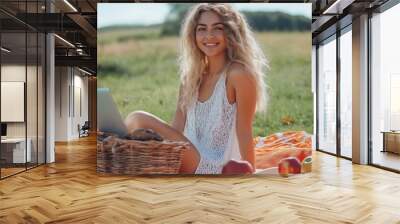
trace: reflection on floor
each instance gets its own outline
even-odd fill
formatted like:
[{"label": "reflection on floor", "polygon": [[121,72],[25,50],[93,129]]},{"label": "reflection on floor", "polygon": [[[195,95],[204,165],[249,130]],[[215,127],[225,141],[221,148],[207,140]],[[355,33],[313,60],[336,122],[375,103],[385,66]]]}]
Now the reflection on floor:
[{"label": "reflection on floor", "polygon": [[383,152],[376,150],[373,155],[373,164],[374,164],[386,167],[393,169],[399,170],[400,172],[400,155],[398,154],[393,153],[389,152]]},{"label": "reflection on floor", "polygon": [[1,177],[3,178],[16,173],[20,172],[25,170],[25,166],[24,168],[1,168]]},{"label": "reflection on floor", "polygon": [[0,171],[1,173],[1,178],[4,178],[11,175],[16,174],[20,172],[25,171],[26,169],[30,170],[29,169],[37,166],[36,163],[28,163],[25,168],[25,164],[17,164],[19,165],[7,164],[9,165],[2,164],[2,167]]}]

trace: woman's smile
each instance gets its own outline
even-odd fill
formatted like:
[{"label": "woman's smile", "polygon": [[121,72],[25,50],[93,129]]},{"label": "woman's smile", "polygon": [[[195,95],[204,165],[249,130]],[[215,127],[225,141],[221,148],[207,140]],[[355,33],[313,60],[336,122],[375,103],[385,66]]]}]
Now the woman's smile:
[{"label": "woman's smile", "polygon": [[218,46],[220,44],[218,43],[203,43],[203,45],[209,48],[214,48]]}]

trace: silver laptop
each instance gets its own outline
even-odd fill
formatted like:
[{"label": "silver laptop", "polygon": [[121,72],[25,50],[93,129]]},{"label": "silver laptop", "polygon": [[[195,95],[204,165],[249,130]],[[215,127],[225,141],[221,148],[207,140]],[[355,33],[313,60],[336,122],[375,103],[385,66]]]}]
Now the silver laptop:
[{"label": "silver laptop", "polygon": [[97,117],[98,121],[97,122],[99,131],[104,132],[112,133],[116,134],[121,137],[127,135],[128,131],[123,121],[115,103],[112,97],[108,88],[97,88]]}]

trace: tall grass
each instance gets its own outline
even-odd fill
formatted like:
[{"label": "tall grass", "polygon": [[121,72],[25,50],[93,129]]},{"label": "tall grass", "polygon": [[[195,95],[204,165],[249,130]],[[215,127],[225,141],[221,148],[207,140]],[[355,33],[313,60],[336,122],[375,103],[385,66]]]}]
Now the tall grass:
[{"label": "tall grass", "polygon": [[[129,30],[125,31],[117,30],[99,33],[98,45],[98,83],[100,87],[109,87],[123,117],[136,110],[144,110],[154,114],[167,122],[171,121],[175,112],[179,83],[177,56],[178,37],[158,38],[153,28],[150,32]],[[273,133],[291,130],[304,130],[312,134],[313,124],[313,101],[311,89],[311,33],[291,33],[258,33],[256,37],[270,61],[270,69],[266,76],[268,87],[269,102],[266,113],[258,113],[253,124],[254,135],[263,136]]]}]

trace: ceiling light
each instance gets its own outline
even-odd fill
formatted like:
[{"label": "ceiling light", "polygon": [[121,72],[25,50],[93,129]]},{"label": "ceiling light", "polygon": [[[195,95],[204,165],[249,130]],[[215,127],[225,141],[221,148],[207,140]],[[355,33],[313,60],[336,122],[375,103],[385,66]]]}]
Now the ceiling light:
[{"label": "ceiling light", "polygon": [[332,15],[336,15],[343,14],[343,10],[353,3],[356,0],[336,0],[333,4],[328,7],[322,14],[327,15],[331,14]]},{"label": "ceiling light", "polygon": [[[340,2],[340,0],[336,0],[333,4],[326,9],[322,14],[339,14],[337,13],[333,13],[337,10],[338,3]],[[334,12],[332,12],[333,10]]]},{"label": "ceiling light", "polygon": [[78,12],[78,10],[69,2],[67,1],[69,0],[64,0],[64,1],[74,12]]},{"label": "ceiling light", "polygon": [[77,48],[76,51],[78,54],[79,55],[84,55],[83,49],[79,48]]},{"label": "ceiling light", "polygon": [[90,76],[93,75],[87,71],[82,69],[78,67],[78,71],[79,70],[84,73]]},{"label": "ceiling light", "polygon": [[75,45],[74,45],[65,39],[60,36],[56,34],[54,34],[55,36],[56,37],[65,43],[73,48],[75,48]]},{"label": "ceiling light", "polygon": [[10,53],[12,51],[6,48],[2,47],[0,48],[2,52],[3,51],[7,53]]}]

